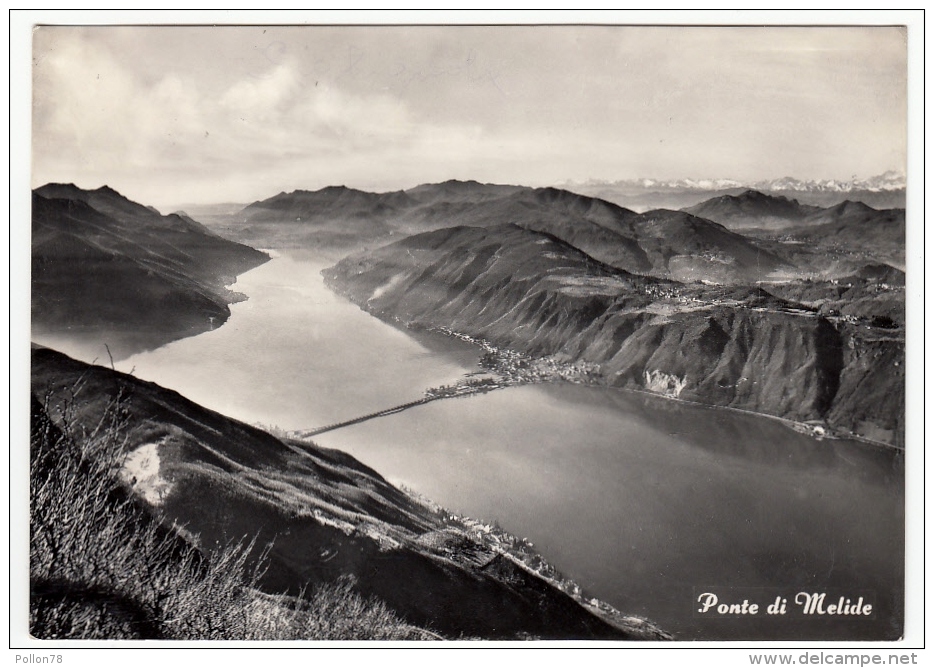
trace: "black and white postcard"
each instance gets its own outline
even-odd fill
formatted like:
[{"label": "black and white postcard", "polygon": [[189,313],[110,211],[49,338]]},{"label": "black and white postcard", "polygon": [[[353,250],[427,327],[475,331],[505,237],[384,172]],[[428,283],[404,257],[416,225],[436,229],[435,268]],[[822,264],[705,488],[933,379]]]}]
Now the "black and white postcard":
[{"label": "black and white postcard", "polygon": [[[917,586],[906,587],[906,479],[923,445],[919,427],[920,358],[911,338],[911,294],[921,294],[921,248],[905,242],[921,213],[909,163],[909,21],[861,21],[857,13],[806,26],[795,13],[764,23],[617,20],[526,24],[317,21],[311,11],[303,21],[158,21],[37,20],[31,34],[31,202],[10,225],[28,228],[30,317],[28,643],[87,641],[391,641],[480,646],[493,641],[577,641],[593,647],[670,647],[692,642],[900,643]],[[26,437],[9,443],[25,459]]]}]

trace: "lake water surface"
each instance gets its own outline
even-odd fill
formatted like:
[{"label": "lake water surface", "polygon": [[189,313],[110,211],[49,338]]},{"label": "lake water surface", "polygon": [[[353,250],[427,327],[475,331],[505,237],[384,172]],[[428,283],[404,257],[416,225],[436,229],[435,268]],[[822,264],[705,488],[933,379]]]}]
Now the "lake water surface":
[{"label": "lake water surface", "polygon": [[[682,404],[619,390],[550,384],[506,389],[483,395],[438,401],[315,437],[319,444],[345,450],[393,481],[410,487],[455,512],[498,522],[508,531],[529,538],[552,563],[594,595],[624,611],[648,617],[680,638],[755,639],[893,638],[899,634],[904,548],[904,467],[901,453],[851,441],[815,440],[767,418]],[[197,402],[243,420],[294,429],[321,426],[418,398],[427,387],[448,383],[475,367],[479,351],[458,341],[424,334],[417,337],[373,318],[325,288],[319,273],[324,264],[281,256],[241,277],[235,289],[250,295],[248,301],[231,306],[232,316],[222,328],[128,359],[117,367],[174,389]],[[785,616],[763,614],[766,604],[802,591],[871,598],[875,613],[866,618],[806,617],[789,610]],[[698,614],[696,596],[707,592],[763,604],[756,616],[722,618]]]},{"label": "lake water surface", "polygon": [[418,339],[373,317],[326,288],[319,272],[329,263],[302,261],[282,255],[240,277],[233,289],[248,295],[249,300],[231,305],[231,318],[216,330],[168,344],[156,350],[136,355],[118,363],[118,369],[177,390],[197,403],[251,423],[258,422],[291,430],[322,426],[423,397],[424,389],[453,381],[475,367],[479,354],[475,347],[452,338],[420,335]]}]

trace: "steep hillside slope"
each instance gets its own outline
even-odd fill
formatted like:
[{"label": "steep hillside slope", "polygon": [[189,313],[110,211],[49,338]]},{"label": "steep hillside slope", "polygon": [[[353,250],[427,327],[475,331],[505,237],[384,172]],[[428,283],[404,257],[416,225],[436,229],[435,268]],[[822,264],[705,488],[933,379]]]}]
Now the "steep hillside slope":
[{"label": "steep hillside slope", "polygon": [[813,309],[781,300],[758,288],[688,286],[629,274],[603,264],[555,238],[511,225],[487,228],[457,228],[416,235],[377,250],[348,257],[324,273],[329,285],[379,317],[430,326],[445,327],[529,354],[596,364],[605,384],[653,391],[694,401],[755,411],[798,421],[815,421],[836,430],[901,445],[904,425],[904,342],[902,330],[824,318]]},{"label": "steep hillside slope", "polygon": [[34,191],[32,202],[32,318],[34,330],[39,337],[65,338],[94,347],[99,355],[105,342],[118,358],[219,326],[229,317],[228,304],[242,297],[224,287],[234,282],[237,275],[267,261],[268,256],[252,248],[225,240],[185,215],[163,215],[127,199],[107,187],[88,192],[69,184],[50,184]]},{"label": "steep hillside slope", "polygon": [[858,201],[845,200],[827,208],[799,204],[797,200],[765,194],[750,190],[736,196],[723,196],[711,199],[683,210],[744,232],[761,250],[766,250],[781,258],[785,266],[797,268],[799,276],[818,276],[828,279],[839,279],[880,262],[904,269],[905,257],[905,209],[878,210]]},{"label": "steep hillside slope", "polygon": [[774,272],[784,267],[790,268],[789,263],[778,255],[717,223],[683,212],[676,212],[662,209],[649,211],[639,216],[633,223],[640,244],[652,261],[654,275],[667,276],[683,282],[699,280],[720,283],[749,283],[765,279]]},{"label": "steep hillside slope", "polygon": [[[507,186],[486,186],[454,189],[449,182],[440,186],[421,186],[417,189],[422,198],[431,192],[431,205],[410,211],[399,223],[400,231],[409,234],[449,227],[465,226],[482,227],[509,224],[555,236],[608,264],[634,273],[650,273],[654,269],[652,263],[640,245],[636,231],[630,223],[638,214],[606,202],[553,188],[532,189]],[[473,196],[472,200],[462,197],[465,190]],[[453,197],[453,201],[440,198]]]},{"label": "steep hillside slope", "polygon": [[[650,267],[629,238],[620,237],[620,222],[636,214],[611,204],[554,189],[532,189],[528,187],[449,181],[443,183],[422,185],[403,192],[372,193],[341,187],[328,187],[315,192],[299,191],[284,193],[246,207],[237,217],[239,225],[231,224],[230,230],[239,239],[256,243],[262,240],[289,247],[335,249],[348,249],[379,245],[400,236],[462,225],[485,226],[508,222],[556,233],[574,234],[585,243],[593,235],[603,235],[590,241],[595,248],[603,240],[607,253],[614,253],[613,245],[623,244],[629,246],[623,255],[646,269]],[[635,260],[627,255],[635,252]]]},{"label": "steep hillside slope", "polygon": [[796,200],[749,190],[737,196],[720,196],[683,210],[722,224],[732,229],[753,229],[780,232],[793,239],[826,246],[862,251],[872,251],[904,254],[905,230],[905,210],[901,208],[879,210],[859,201],[845,200],[827,208],[800,204]]},{"label": "steep hillside slope", "polygon": [[724,195],[707,200],[682,210],[694,215],[714,221],[732,229],[756,228],[779,229],[799,224],[808,216],[819,210],[818,207],[800,204],[797,200],[785,197],[765,194],[755,190],[747,190],[737,195]]},{"label": "steep hillside slope", "polygon": [[789,229],[787,233],[795,239],[823,248],[835,248],[861,252],[904,269],[905,261],[906,221],[904,209],[877,210],[859,202],[846,201],[838,205],[815,213],[808,217],[803,225]]},{"label": "steep hillside slope", "polygon": [[211,553],[231,540],[256,537],[253,560],[268,549],[268,568],[256,584],[269,593],[300,595],[305,588],[330,583],[351,583],[354,593],[380,602],[403,620],[447,637],[518,638],[659,638],[665,635],[645,622],[584,603],[577,588],[544,566],[525,542],[478,523],[470,523],[399,491],[377,474],[348,455],[299,441],[283,440],[193,404],[176,393],[100,366],[88,366],[49,349],[33,350],[32,393],[45,400],[54,423],[90,433],[115,408],[125,422],[123,475],[129,486],[166,527],[182,527],[181,534],[201,550]]},{"label": "steep hillside slope", "polygon": [[301,246],[317,245],[340,248],[357,244],[362,240],[371,242],[388,236],[392,229],[388,221],[415,204],[404,192],[377,194],[340,186],[333,186],[316,191],[297,190],[291,193],[283,193],[248,206],[236,217],[247,224],[246,233],[285,235],[287,239],[295,235]]},{"label": "steep hillside slope", "polygon": [[152,463],[152,452],[142,461],[123,452],[122,416],[117,405],[91,433],[84,430],[85,425],[50,418],[51,398],[44,395],[42,403],[32,396],[30,428],[30,501],[29,634],[43,640],[89,640],[166,639],[189,640],[433,640],[438,635],[403,622],[378,601],[366,600],[351,589],[348,582],[318,586],[304,598],[264,594],[257,585],[266,562],[252,558],[253,545],[248,541],[219,545],[210,550],[199,549],[183,528],[166,525],[129,486],[140,486],[127,478],[128,464],[137,470]]},{"label": "steep hillside slope", "polygon": [[729,283],[745,282],[762,278],[787,262],[751,240],[729,231],[715,223],[680,212],[657,210],[641,215],[606,201],[554,188],[537,188],[450,181],[438,184],[427,184],[402,192],[375,194],[343,188],[326,188],[316,192],[298,191],[283,194],[249,206],[223,226],[224,233],[247,243],[264,247],[298,248],[337,256],[385,244],[404,236],[457,226],[486,227],[508,224],[556,236],[606,264],[633,273],[690,280],[700,279]]}]

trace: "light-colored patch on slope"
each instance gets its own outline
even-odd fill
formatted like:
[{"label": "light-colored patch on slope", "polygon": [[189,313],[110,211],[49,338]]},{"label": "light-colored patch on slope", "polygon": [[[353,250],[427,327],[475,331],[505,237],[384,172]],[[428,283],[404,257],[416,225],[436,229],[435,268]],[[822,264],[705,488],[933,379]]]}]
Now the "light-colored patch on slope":
[{"label": "light-colored patch on slope", "polygon": [[141,446],[127,455],[121,471],[121,475],[134,491],[152,505],[161,505],[164,498],[171,490],[172,484],[160,476],[160,460],[158,452],[159,443],[152,443]]},{"label": "light-colored patch on slope", "polygon": [[396,286],[403,278],[405,274],[398,274],[385,284],[377,287],[367,301],[371,301],[379,298],[388,290]]},{"label": "light-colored patch on slope", "polygon": [[598,276],[561,276],[556,279],[560,282],[559,292],[573,296],[616,296],[628,290],[627,282],[619,278]]}]

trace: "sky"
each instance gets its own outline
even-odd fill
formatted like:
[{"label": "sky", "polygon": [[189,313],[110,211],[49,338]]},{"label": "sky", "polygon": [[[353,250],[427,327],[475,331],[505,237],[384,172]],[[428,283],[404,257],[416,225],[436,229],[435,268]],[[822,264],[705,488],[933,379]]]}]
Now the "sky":
[{"label": "sky", "polygon": [[889,170],[906,171],[907,59],[905,29],[897,27],[665,27],[576,26],[216,27],[41,26],[33,31],[32,186],[67,181],[89,189],[107,184],[135,200],[160,207],[185,203],[250,202],[286,191],[341,185],[376,191],[396,190],[452,178],[538,186],[585,180],[731,178],[747,182],[787,176],[805,179],[864,179]]}]

